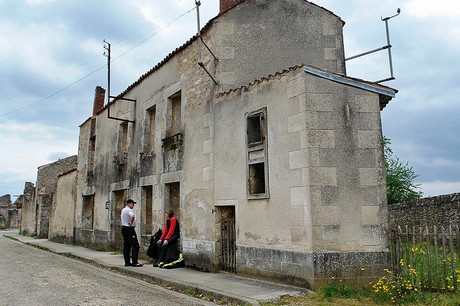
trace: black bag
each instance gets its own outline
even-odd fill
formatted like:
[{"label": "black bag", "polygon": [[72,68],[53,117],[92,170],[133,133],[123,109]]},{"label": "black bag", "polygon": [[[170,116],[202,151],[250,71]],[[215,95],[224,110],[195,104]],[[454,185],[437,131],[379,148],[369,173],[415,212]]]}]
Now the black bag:
[{"label": "black bag", "polygon": [[150,257],[155,259],[159,257],[157,246],[157,243],[160,238],[162,234],[162,232],[161,228],[153,235],[152,235],[150,239],[150,243],[146,254]]}]

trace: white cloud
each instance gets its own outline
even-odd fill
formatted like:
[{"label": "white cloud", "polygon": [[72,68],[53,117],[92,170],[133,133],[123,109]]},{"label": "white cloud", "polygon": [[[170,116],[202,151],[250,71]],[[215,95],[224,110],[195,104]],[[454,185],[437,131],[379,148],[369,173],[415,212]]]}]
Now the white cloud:
[{"label": "white cloud", "polygon": [[420,20],[417,22],[418,26],[416,26],[420,32],[418,33],[424,33],[425,40],[431,44],[437,44],[442,43],[460,49],[460,40],[457,38],[460,33],[460,25],[458,21],[460,17],[460,6],[457,1],[445,0],[432,1],[430,0],[412,0],[407,3],[405,7],[406,13],[415,17]]},{"label": "white cloud", "polygon": [[442,167],[456,167],[460,166],[460,162],[457,160],[446,159],[440,158],[435,158],[431,161],[432,165]]},{"label": "white cloud", "polygon": [[456,17],[460,16],[460,6],[456,0],[439,0],[435,1],[431,0],[412,0],[407,2],[406,6],[411,13],[419,17],[425,18],[430,17],[437,16],[441,16]]},{"label": "white cloud", "polygon": [[26,0],[26,2],[28,5],[35,6],[33,5],[38,5],[46,3],[51,3],[57,1],[55,0]]},{"label": "white cloud", "polygon": [[[30,181],[35,181],[37,169],[39,166],[55,161],[48,158],[55,157],[57,152],[66,152],[67,156],[76,154],[78,147],[77,143],[79,139],[60,141],[58,140],[59,128],[48,127],[41,124],[31,123],[18,124],[14,123],[0,125],[1,134],[0,135],[0,142],[3,148],[9,148],[5,150],[0,150],[0,160],[2,160],[2,166],[0,173],[3,181],[11,181],[15,180]],[[58,156],[62,157],[66,155],[62,153]]]},{"label": "white cloud", "polygon": [[435,181],[431,182],[427,182],[421,183],[421,190],[423,193],[423,197],[435,196],[454,193],[460,193],[460,182],[448,182],[438,181]]}]

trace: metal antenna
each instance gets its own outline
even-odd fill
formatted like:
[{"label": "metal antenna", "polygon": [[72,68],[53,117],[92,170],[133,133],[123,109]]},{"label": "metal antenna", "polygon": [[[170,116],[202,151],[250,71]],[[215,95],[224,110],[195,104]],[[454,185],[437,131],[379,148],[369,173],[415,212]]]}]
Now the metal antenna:
[{"label": "metal antenna", "polygon": [[397,16],[401,13],[401,9],[399,7],[397,10],[397,14],[388,17],[382,18],[381,16],[381,20],[385,22],[385,26],[386,32],[387,43],[385,46],[366,52],[350,57],[345,59],[345,61],[357,58],[366,55],[379,51],[387,49],[388,51],[389,60],[390,72],[390,77],[388,78],[377,81],[374,83],[379,83],[387,81],[394,80],[392,61],[391,48],[392,47],[390,41],[389,31],[388,20]]},{"label": "metal antenna", "polygon": [[107,93],[108,91],[107,98],[107,105],[110,101],[110,73],[111,75],[110,71],[111,53],[111,44],[104,39],[103,42],[104,46],[103,46],[106,51],[107,49],[107,54],[104,50],[104,56],[108,57],[107,58],[108,76],[108,84]]},{"label": "metal antenna", "polygon": [[[216,56],[208,46],[203,40],[201,36],[200,18],[199,9],[201,3],[199,0],[195,0],[196,7],[197,13],[197,35],[202,44],[206,47],[206,48],[214,58],[216,62],[218,60]],[[197,49],[198,55],[198,64],[208,75],[213,81],[217,86],[218,83],[216,79],[215,79],[205,66],[202,60],[201,49],[201,45],[199,42],[198,44],[198,51]]]},{"label": "metal antenna", "polygon": [[[201,4],[199,0],[195,0],[197,15],[197,34],[200,39],[201,39],[201,32],[200,21],[200,17],[199,8]],[[198,44],[198,63],[202,63],[201,54],[201,46],[202,45]]]}]

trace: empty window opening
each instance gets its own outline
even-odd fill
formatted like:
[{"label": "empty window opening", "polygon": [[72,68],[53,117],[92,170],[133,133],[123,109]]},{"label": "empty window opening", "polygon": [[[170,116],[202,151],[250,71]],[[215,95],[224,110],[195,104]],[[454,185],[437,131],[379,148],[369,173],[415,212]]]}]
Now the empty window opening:
[{"label": "empty window opening", "polygon": [[116,249],[123,249],[123,240],[122,231],[120,230],[121,222],[121,210],[125,207],[128,194],[127,189],[114,191],[112,195],[112,199],[113,203],[111,207],[111,218],[112,222],[111,223],[112,239],[113,247]]},{"label": "empty window opening", "polygon": [[181,132],[181,95],[180,90],[179,92],[175,94],[169,98],[170,101],[168,110],[169,126],[169,135],[167,136],[172,136]]},{"label": "empty window opening", "polygon": [[142,201],[143,203],[142,208],[142,212],[141,216],[142,220],[141,228],[142,234],[152,234],[152,222],[153,216],[152,212],[153,198],[153,186],[146,186],[142,188],[143,192],[143,197]]},{"label": "empty window opening", "polygon": [[247,163],[247,191],[248,199],[256,199],[269,198],[268,162],[267,125],[267,108],[265,107],[245,114],[246,123],[247,141],[246,145]]},{"label": "empty window opening", "polygon": [[155,147],[155,140],[156,120],[156,106],[153,106],[147,110],[146,127],[146,138],[147,136],[146,143],[146,151],[149,152],[153,152]]},{"label": "empty window opening", "polygon": [[254,164],[250,164],[249,167],[249,193],[250,195],[263,194],[266,192],[265,185],[265,168],[264,163],[258,163]]},{"label": "empty window opening", "polygon": [[94,214],[94,195],[89,195],[87,196],[83,196],[83,202],[82,223],[82,228],[85,230],[93,230]]},{"label": "empty window opening", "polygon": [[263,122],[263,115],[262,113],[258,113],[251,116],[248,116],[247,121],[248,146],[253,146],[259,144],[264,140],[263,135],[263,130],[262,126]]},{"label": "empty window opening", "polygon": [[118,145],[118,151],[122,153],[127,153],[128,149],[128,122],[122,122],[119,126]]},{"label": "empty window opening", "polygon": [[92,136],[89,140],[88,150],[87,161],[87,172],[90,176],[94,169],[95,163],[95,154],[96,140],[96,136]]},{"label": "empty window opening", "polygon": [[165,208],[164,206],[165,211],[172,209],[177,219],[179,220],[180,212],[180,183],[178,182],[173,182],[175,183],[170,183],[165,185],[166,190],[165,204]]}]

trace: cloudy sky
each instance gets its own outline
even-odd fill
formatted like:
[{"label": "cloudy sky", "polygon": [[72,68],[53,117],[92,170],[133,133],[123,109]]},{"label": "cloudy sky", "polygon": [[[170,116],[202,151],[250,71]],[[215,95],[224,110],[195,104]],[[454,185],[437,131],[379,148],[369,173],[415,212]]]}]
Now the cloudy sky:
[{"label": "cloudy sky", "polygon": [[[26,181],[35,183],[37,167],[77,153],[79,126],[91,115],[94,90],[97,85],[107,88],[107,59],[104,55],[104,39],[111,44],[111,94],[116,95],[125,89],[177,47],[181,45],[196,33],[196,14],[194,0],[0,0],[0,196],[6,194],[21,195]],[[345,20],[344,33],[346,58],[386,45],[385,23],[380,19],[395,15],[398,7],[402,14],[389,20],[394,75],[396,80],[383,83],[399,90],[398,94],[382,112],[384,135],[391,139],[391,148],[402,161],[407,162],[419,176],[416,181],[420,183],[425,196],[460,192],[460,141],[458,135],[460,128],[460,85],[460,38],[460,6],[453,0],[395,0],[377,1],[355,0],[317,0],[313,2],[330,10]],[[371,81],[381,80],[390,76],[387,51],[381,51],[368,56],[347,61],[347,74]],[[218,0],[201,0],[200,14],[202,26],[218,13]]]}]

